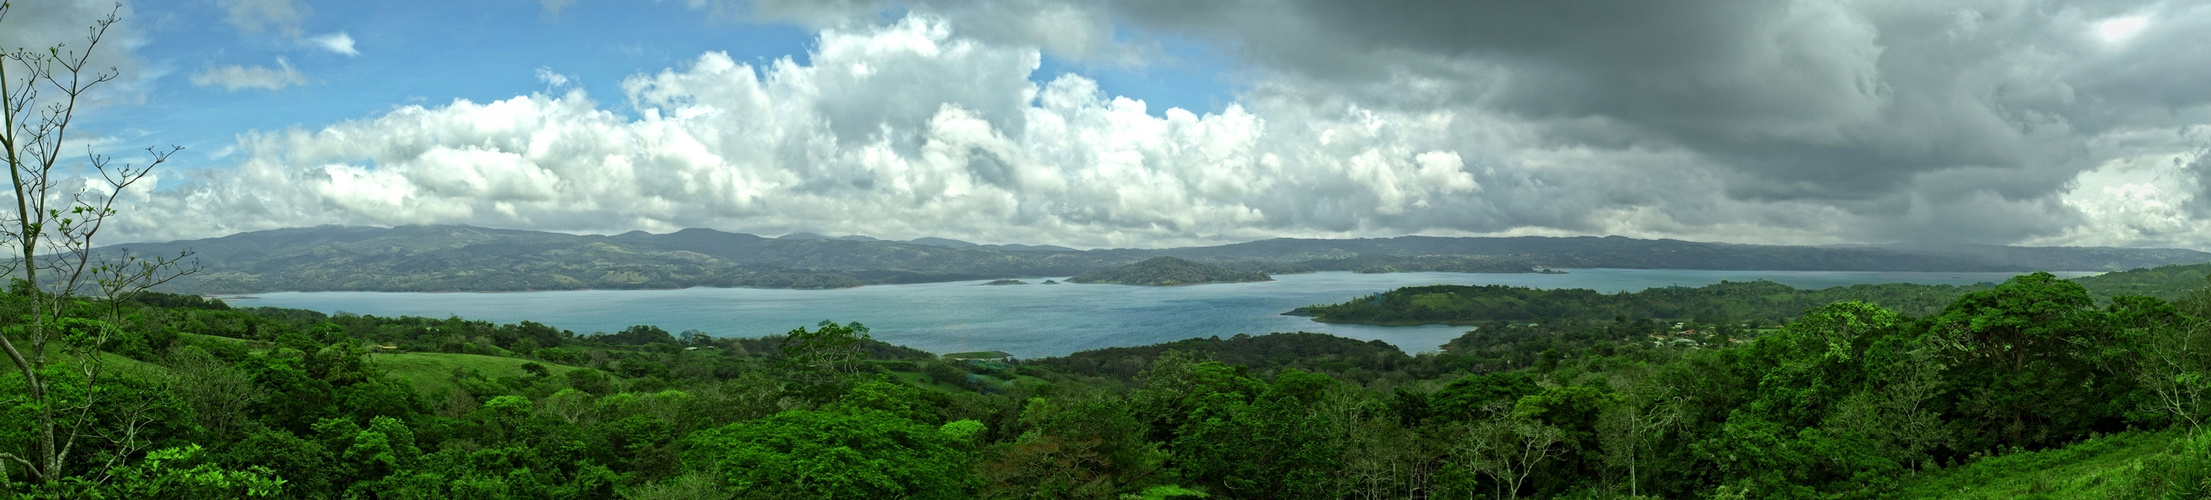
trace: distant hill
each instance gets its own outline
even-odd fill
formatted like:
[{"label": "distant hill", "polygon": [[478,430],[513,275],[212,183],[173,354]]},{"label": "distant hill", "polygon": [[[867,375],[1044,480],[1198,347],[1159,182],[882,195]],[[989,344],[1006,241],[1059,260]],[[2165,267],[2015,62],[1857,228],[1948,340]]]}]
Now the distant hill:
[{"label": "distant hill", "polygon": [[[1676,320],[1719,318],[1788,321],[1818,306],[1846,300],[1864,300],[1913,317],[1937,314],[1963,294],[1992,287],[1991,282],[1963,286],[1904,283],[1866,284],[1820,289],[1799,289],[1769,281],[1723,282],[1696,288],[1670,287],[1606,294],[1584,289],[1540,289],[1494,285],[1440,285],[1405,287],[1336,304],[1304,306],[1284,314],[1312,317],[1320,322],[1392,325],[1439,324],[1472,325],[1491,321],[1596,320],[1619,317]],[[2072,279],[2102,304],[2118,296],[2142,295],[2174,300],[2211,285],[2205,276],[2211,272],[2211,263],[2133,269]]]},{"label": "distant hill", "polygon": [[1621,237],[1446,237],[1406,236],[1391,238],[1349,239],[1274,239],[1209,247],[1171,249],[1166,254],[1198,260],[1252,259],[1257,258],[1302,261],[1321,261],[1366,256],[1484,256],[1494,262],[1515,261],[1528,267],[1734,270],[1951,272],[2110,271],[2175,264],[2211,262],[2211,253],[2181,249],[2141,249],[2102,247],[2015,247],[1984,245],[1925,247],[1897,246],[1793,246],[1708,243],[1664,239],[1650,240]]},{"label": "distant hill", "polygon": [[171,256],[189,249],[206,269],[162,286],[161,290],[182,293],[248,293],[274,291],[496,291],[710,287],[837,288],[874,284],[932,282],[1030,276],[1063,276],[1132,262],[1144,256],[1070,252],[1041,255],[984,248],[951,248],[910,243],[798,237],[774,238],[693,228],[666,234],[633,232],[610,236],[566,234],[456,226],[406,226],[387,228],[325,226],[244,233],[213,239],[119,245],[103,248],[102,252]]},{"label": "distant hill", "polygon": [[2211,285],[2206,276],[2211,274],[2211,263],[2200,263],[2134,269],[2074,279],[2099,300],[2122,295],[2147,295],[2169,300],[2179,299],[2191,292]]},{"label": "distant hill", "polygon": [[960,240],[932,237],[926,237],[910,240],[907,242],[916,244],[934,246],[953,248],[964,248],[978,246],[977,244]]},{"label": "distant hill", "polygon": [[1251,273],[1281,274],[1320,271],[1391,272],[1433,271],[1506,273],[1529,272],[1535,267],[1823,271],[2106,271],[2211,262],[2211,254],[2191,250],[1996,246],[1908,247],[1893,246],[1815,247],[1722,244],[1609,237],[1440,238],[1415,236],[1375,239],[1275,239],[1209,247],[1078,250],[1048,245],[982,244],[939,238],[892,241],[857,235],[834,237],[798,232],[774,238],[704,229],[688,229],[662,234],[636,231],[614,235],[586,235],[441,225],[384,228],[333,226],[257,231],[209,239],[110,246],[101,252],[167,255],[190,249],[207,269],[161,287],[176,293],[249,293],[275,291],[478,291],[714,287],[832,288],[882,284],[1070,276],[1165,256]]},{"label": "distant hill", "polygon": [[1406,287],[1333,305],[1315,305],[1295,309],[1286,314],[1308,316],[1319,322],[1394,325],[1442,324],[1471,325],[1494,321],[1607,320],[1621,317],[1678,320],[1737,321],[1742,320],[1789,321],[1814,308],[1839,301],[1865,300],[1907,315],[1922,316],[1938,313],[1960,295],[1989,287],[1985,284],[1964,286],[1901,283],[1867,284],[1821,289],[1799,289],[1767,280],[1744,282],[1723,282],[1696,288],[1676,287],[1607,294],[1585,289],[1541,289],[1496,285],[1439,285]]},{"label": "distant hill", "polygon": [[1221,283],[1272,281],[1265,273],[1236,271],[1217,265],[1200,263],[1174,257],[1156,257],[1136,263],[1112,269],[1087,272],[1067,279],[1073,283],[1163,286]]}]

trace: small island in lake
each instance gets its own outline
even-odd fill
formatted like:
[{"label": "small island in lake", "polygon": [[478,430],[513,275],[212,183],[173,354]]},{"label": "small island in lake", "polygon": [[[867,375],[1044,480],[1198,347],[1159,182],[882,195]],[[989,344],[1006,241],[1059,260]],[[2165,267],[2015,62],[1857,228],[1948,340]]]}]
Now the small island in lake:
[{"label": "small island in lake", "polygon": [[999,279],[986,283],[981,284],[984,285],[1025,285],[1029,283],[1020,280],[1012,279]]},{"label": "small island in lake", "polygon": [[1086,272],[1068,279],[1072,283],[1164,286],[1197,284],[1272,281],[1265,273],[1236,271],[1216,265],[1201,263],[1173,257],[1157,257],[1117,268]]},{"label": "small island in lake", "polygon": [[1050,285],[1056,284],[1060,284],[1060,282],[1049,279],[1045,279],[1041,284]]}]

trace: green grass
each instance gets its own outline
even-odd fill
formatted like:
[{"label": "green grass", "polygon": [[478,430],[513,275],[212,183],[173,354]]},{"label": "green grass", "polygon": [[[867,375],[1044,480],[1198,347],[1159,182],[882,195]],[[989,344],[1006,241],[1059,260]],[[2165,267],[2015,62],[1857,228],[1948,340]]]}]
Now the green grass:
[{"label": "green grass", "polygon": [[1438,309],[1456,309],[1458,305],[1458,301],[1455,296],[1445,293],[1428,293],[1416,295],[1411,298],[1410,302],[1413,307],[1428,307]]},{"label": "green grass", "polygon": [[925,374],[919,372],[899,371],[891,371],[890,375],[903,382],[920,387],[929,388],[951,393],[972,392],[967,389],[954,385],[938,382],[932,379]]},{"label": "green grass", "polygon": [[98,354],[106,364],[105,369],[113,373],[121,373],[144,378],[158,378],[170,374],[168,367],[134,359],[113,353],[102,352]]},{"label": "green grass", "polygon": [[[104,364],[101,369],[105,376],[124,375],[135,378],[158,379],[167,377],[170,373],[168,368],[157,364],[138,360],[112,353],[100,352],[98,356]],[[48,366],[57,367],[66,367],[71,370],[77,369],[80,360],[74,356],[61,353],[56,349],[49,348],[49,354],[47,360]],[[18,368],[11,363],[0,361],[0,377],[17,378],[21,376]]]},{"label": "green grass", "polygon": [[[920,387],[929,388],[951,393],[962,393],[973,392],[973,389],[951,384],[939,382],[932,379],[924,373],[911,371],[894,371],[887,372],[897,380]],[[1045,379],[1027,375],[1016,375],[1014,380],[1009,381],[987,376],[983,378],[1003,389],[1009,389],[1018,384],[1048,385],[1052,382]]]},{"label": "green grass", "polygon": [[242,345],[248,345],[253,343],[247,340],[236,338],[212,335],[201,334],[185,332],[180,332],[179,337],[187,339],[202,340]]},{"label": "green grass", "polygon": [[388,371],[388,375],[409,383],[419,394],[434,395],[455,387],[452,381],[453,370],[461,368],[472,369],[491,379],[508,376],[523,377],[522,364],[535,363],[544,366],[555,376],[580,368],[527,359],[452,353],[407,352],[372,354],[372,361]]},{"label": "green grass", "polygon": [[1978,461],[1971,464],[1918,474],[1901,481],[1898,490],[1889,498],[1966,499],[2100,499],[2117,497],[2129,477],[2143,460],[2166,454],[2184,434],[2176,430],[2154,432],[2128,432],[2085,441],[2062,448],[2006,455]]}]

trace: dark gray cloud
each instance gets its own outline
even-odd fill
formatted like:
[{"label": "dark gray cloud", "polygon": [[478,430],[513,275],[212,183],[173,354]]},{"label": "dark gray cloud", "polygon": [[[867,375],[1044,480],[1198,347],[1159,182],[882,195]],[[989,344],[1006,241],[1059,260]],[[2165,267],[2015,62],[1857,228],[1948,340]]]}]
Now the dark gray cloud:
[{"label": "dark gray cloud", "polygon": [[[1771,211],[1793,202],[1815,203],[1861,219],[1839,237],[2016,241],[2059,235],[2083,217],[2062,200],[2080,174],[2112,159],[2090,151],[2096,137],[2135,129],[2201,125],[2211,82],[2211,7],[2190,3],[2002,1],[1921,2],[1725,1],[1694,2],[1506,1],[1351,2],[1287,0],[1206,3],[1139,1],[1115,2],[1115,20],[1147,29],[1210,36],[1277,77],[1294,81],[1273,88],[1347,96],[1369,106],[1400,109],[1445,108],[1515,117],[1545,127],[1529,147],[1674,148],[1694,154],[1720,183],[1713,187],[1748,210]],[[1691,221],[1762,221],[1768,214],[1711,214],[1711,206],[1674,200],[1625,199],[1613,204],[1647,204]],[[2128,15],[2145,19],[2139,32],[2108,40],[2098,24]]]}]

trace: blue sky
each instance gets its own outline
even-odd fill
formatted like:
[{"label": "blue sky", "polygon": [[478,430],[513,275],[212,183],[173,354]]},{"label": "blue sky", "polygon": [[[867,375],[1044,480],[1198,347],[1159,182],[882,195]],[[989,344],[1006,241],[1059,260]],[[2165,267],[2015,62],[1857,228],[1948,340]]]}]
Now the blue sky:
[{"label": "blue sky", "polygon": [[[189,149],[159,173],[158,188],[133,193],[112,234],[120,241],[183,239],[306,225],[454,224],[584,233],[700,227],[774,235],[792,231],[1092,247],[1158,247],[1289,237],[1347,238],[1408,235],[1602,235],[1776,244],[1960,243],[2211,247],[2211,86],[2211,5],[2185,1],[1949,0],[1898,2],[1727,0],[1688,3],[1255,0],[1212,2],[1029,0],[583,0],[311,3],[298,0],[129,1],[103,61],[125,69],[108,98],[88,109],[79,135],[109,154],[174,143]],[[0,23],[0,46],[42,46],[71,38],[111,0],[23,2]]]}]

